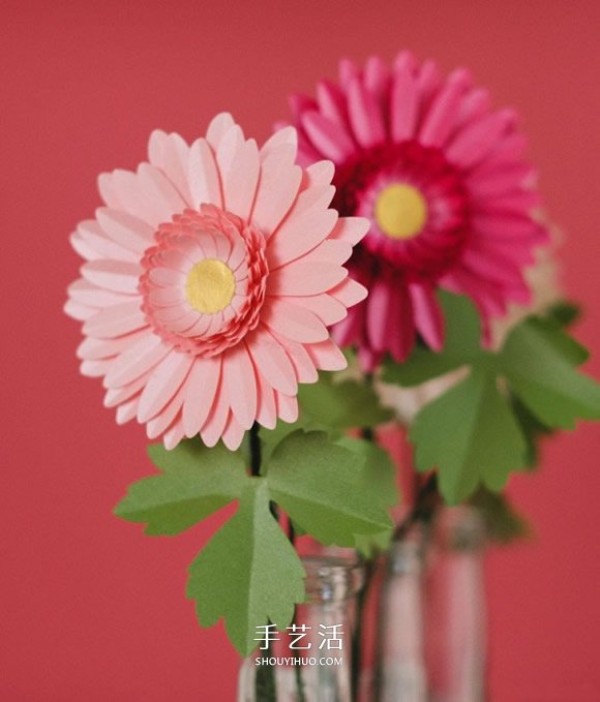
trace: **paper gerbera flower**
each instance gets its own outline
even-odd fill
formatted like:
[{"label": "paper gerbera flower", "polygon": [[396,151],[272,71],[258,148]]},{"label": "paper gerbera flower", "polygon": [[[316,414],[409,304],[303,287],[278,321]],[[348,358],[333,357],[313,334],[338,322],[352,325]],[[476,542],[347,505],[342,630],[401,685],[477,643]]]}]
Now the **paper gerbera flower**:
[{"label": "paper gerbera flower", "polygon": [[522,269],[533,261],[533,247],[546,241],[546,232],[531,215],[539,197],[533,187],[533,168],[522,159],[526,143],[511,110],[492,111],[488,91],[474,86],[467,70],[457,70],[444,80],[433,61],[418,64],[409,52],[400,53],[391,71],[379,58],[371,58],[362,71],[347,60],[340,65],[340,83],[320,82],[315,100],[297,95],[291,101],[299,137],[300,163],[307,164],[325,157],[336,163],[334,204],[342,215],[361,215],[370,219],[371,228],[351,259],[350,270],[371,291],[367,302],[354,308],[334,332],[341,344],[357,344],[363,366],[371,370],[388,351],[398,362],[408,357],[418,333],[431,348],[439,349],[443,343],[443,319],[434,294],[437,286],[468,295],[477,303],[485,319],[505,313],[508,301],[527,303],[529,296]]},{"label": "paper gerbera flower", "polygon": [[82,277],[70,286],[66,312],[82,322],[86,338],[78,350],[83,375],[104,377],[106,407],[116,407],[119,424],[135,417],[146,425],[149,438],[162,436],[167,448],[199,433],[206,445],[213,445],[221,438],[230,449],[238,448],[244,433],[255,421],[272,429],[278,417],[288,422],[297,419],[297,383],[317,380],[317,369],[337,370],[346,366],[345,358],[330,338],[327,327],[345,318],[348,307],[363,299],[367,290],[351,279],[342,264],[350,257],[353,245],[365,234],[369,222],[358,218],[342,218],[328,206],[333,195],[333,164],[322,161],[304,170],[296,165],[296,131],[291,127],[278,132],[260,149],[226,113],[211,122],[206,136],[188,146],[179,135],[154,132],[149,141],[149,163],[142,163],[135,173],[120,170],[100,176],[99,189],[106,206],[97,210],[95,219],[81,223],[71,239],[74,247],[87,261],[81,269]]}]

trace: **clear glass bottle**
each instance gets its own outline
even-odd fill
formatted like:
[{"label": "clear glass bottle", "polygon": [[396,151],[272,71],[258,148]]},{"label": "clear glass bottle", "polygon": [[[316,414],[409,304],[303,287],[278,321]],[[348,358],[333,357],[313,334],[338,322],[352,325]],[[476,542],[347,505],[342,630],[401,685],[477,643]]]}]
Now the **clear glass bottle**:
[{"label": "clear glass bottle", "polygon": [[306,573],[306,585],[307,603],[297,606],[295,620],[285,632],[276,632],[272,626],[271,643],[267,646],[266,641],[261,642],[254,654],[242,663],[238,687],[238,702],[351,702],[351,645],[355,616],[355,598],[362,584],[362,567],[358,562],[334,557],[311,556],[302,558]]},{"label": "clear glass bottle", "polygon": [[441,509],[436,519],[433,538],[429,553],[425,592],[426,610],[426,654],[430,702],[484,702],[486,679],[486,606],[483,569],[486,538],[484,522],[478,509],[468,506]]},{"label": "clear glass bottle", "polygon": [[423,581],[424,527],[417,525],[404,536],[393,543],[388,557],[387,572],[381,589],[378,634],[377,669],[374,684],[376,702],[427,702],[426,677],[424,658],[422,585]]}]

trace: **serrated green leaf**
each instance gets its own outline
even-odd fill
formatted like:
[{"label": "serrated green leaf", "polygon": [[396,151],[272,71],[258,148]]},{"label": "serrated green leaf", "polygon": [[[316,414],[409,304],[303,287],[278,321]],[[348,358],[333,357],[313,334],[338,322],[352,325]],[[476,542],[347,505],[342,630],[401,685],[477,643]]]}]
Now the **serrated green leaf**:
[{"label": "serrated green leaf", "polygon": [[239,454],[230,452],[223,445],[209,449],[198,442],[184,442],[170,452],[159,446],[150,447],[149,452],[154,462],[166,472],[159,475],[143,479],[131,485],[126,496],[114,509],[116,515],[129,521],[147,523],[146,533],[152,535],[173,535],[181,532],[197,523],[239,496],[248,479],[243,460]]},{"label": "serrated green leaf", "polygon": [[510,334],[500,355],[501,367],[510,384],[511,389],[532,412],[545,424],[551,427],[573,428],[576,418],[589,419],[600,419],[600,386],[592,379],[576,371],[574,367],[583,361],[585,350],[559,328],[554,322],[540,319],[528,319],[516,327]]},{"label": "serrated green leaf", "polygon": [[388,498],[383,499],[379,487],[364,484],[365,455],[330,441],[324,432],[309,432],[298,431],[288,437],[277,446],[268,465],[267,477],[272,498],[285,509],[295,523],[323,544],[333,544],[350,547],[354,545],[356,535],[378,534],[391,527],[391,521],[387,512]]},{"label": "serrated green leaf", "polygon": [[410,437],[416,446],[415,460],[418,469],[423,472],[437,467],[439,488],[447,502],[456,503],[465,499],[482,483],[493,490],[498,491],[505,485],[509,472],[521,467],[525,459],[526,445],[523,437],[505,398],[499,393],[494,376],[490,373],[482,370],[473,370],[468,377],[443,395],[429,404],[418,414],[410,431]]},{"label": "serrated green leaf", "polygon": [[407,361],[401,364],[390,361],[385,363],[382,378],[386,382],[398,384],[407,387],[412,387],[459,368],[476,360],[480,354],[481,325],[477,309],[468,298],[441,291],[439,295],[444,314],[446,334],[443,350],[439,352],[432,351],[424,347],[416,347]]},{"label": "serrated green leaf", "polygon": [[358,427],[374,427],[391,419],[393,413],[388,409],[381,406],[379,398],[374,389],[365,383],[352,380],[346,380],[336,383],[332,374],[321,374],[319,383],[300,385],[298,397],[304,421],[305,428],[312,428],[321,427],[338,431]]},{"label": "serrated green leaf", "polygon": [[542,423],[514,393],[510,392],[509,397],[510,403],[515,419],[519,425],[526,442],[527,448],[525,457],[526,461],[524,468],[530,471],[536,468],[539,458],[539,445],[542,438],[552,435],[555,430]]},{"label": "serrated green leaf", "polygon": [[295,605],[304,600],[304,570],[297,554],[270,513],[268,488],[263,478],[253,478],[243,492],[237,513],[220,530],[200,553],[190,567],[187,595],[196,602],[196,611],[201,625],[207,627],[216,624],[223,617],[229,638],[241,655],[246,657],[256,647],[257,627],[273,622],[281,630],[292,622]]}]

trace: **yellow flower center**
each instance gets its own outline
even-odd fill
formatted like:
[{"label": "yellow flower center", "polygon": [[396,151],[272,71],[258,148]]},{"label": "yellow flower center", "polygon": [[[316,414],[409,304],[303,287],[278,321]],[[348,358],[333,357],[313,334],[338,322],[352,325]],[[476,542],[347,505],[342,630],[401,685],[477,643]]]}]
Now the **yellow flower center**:
[{"label": "yellow flower center", "polygon": [[417,236],[421,231],[427,219],[427,203],[419,188],[403,183],[396,183],[386,187],[378,194],[375,204],[374,213],[378,226],[387,236],[397,239],[407,239]]},{"label": "yellow flower center", "polygon": [[188,273],[185,288],[186,297],[189,304],[196,310],[205,314],[212,314],[220,311],[229,305],[235,291],[235,280],[233,272],[225,263],[216,259],[205,259],[195,264]]}]

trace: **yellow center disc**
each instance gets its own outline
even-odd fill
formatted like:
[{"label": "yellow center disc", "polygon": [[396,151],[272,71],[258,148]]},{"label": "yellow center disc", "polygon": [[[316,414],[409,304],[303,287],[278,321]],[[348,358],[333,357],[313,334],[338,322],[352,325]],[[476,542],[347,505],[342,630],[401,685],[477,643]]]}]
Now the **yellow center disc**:
[{"label": "yellow center disc", "polygon": [[375,203],[374,214],[379,227],[388,237],[400,239],[408,239],[418,235],[421,231],[427,219],[427,203],[419,189],[407,184],[397,183],[386,187],[378,195]]},{"label": "yellow center disc", "polygon": [[235,288],[235,279],[232,270],[220,260],[212,259],[205,259],[194,265],[188,273],[185,288],[187,302],[196,310],[205,314],[212,314],[220,311],[229,305],[234,294]]}]

